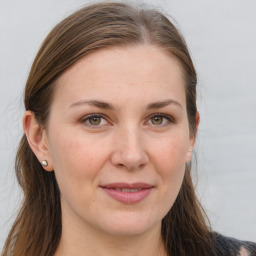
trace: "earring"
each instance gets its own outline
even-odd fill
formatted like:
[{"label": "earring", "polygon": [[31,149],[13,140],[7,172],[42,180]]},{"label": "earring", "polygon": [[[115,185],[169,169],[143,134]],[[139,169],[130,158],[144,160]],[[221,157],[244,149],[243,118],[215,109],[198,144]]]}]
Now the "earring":
[{"label": "earring", "polygon": [[47,167],[48,165],[48,164],[47,160],[43,160],[42,159],[41,164],[43,167]]}]

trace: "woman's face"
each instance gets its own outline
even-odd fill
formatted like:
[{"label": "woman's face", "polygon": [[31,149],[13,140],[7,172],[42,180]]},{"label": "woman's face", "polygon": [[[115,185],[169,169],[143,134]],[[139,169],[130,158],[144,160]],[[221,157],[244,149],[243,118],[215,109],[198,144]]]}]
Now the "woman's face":
[{"label": "woman's face", "polygon": [[182,71],[176,59],[168,55],[156,47],[150,46],[125,47],[115,47],[96,51],[78,61],[57,80],[57,87],[51,109],[47,131],[47,147],[49,151],[49,162],[52,164],[61,193],[62,217],[63,225],[74,225],[79,228],[84,227],[88,230],[93,229],[110,234],[126,235],[139,234],[161,227],[161,221],[172,206],[177,196],[181,186],[185,169],[185,163],[190,160],[194,139],[190,136],[186,109],[185,88]]}]

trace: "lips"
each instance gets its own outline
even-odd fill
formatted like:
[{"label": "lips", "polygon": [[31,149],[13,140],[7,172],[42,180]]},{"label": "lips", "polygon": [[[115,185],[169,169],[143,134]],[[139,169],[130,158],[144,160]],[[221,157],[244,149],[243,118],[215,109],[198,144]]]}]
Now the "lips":
[{"label": "lips", "polygon": [[153,190],[154,186],[144,183],[113,183],[111,184],[107,184],[100,187],[106,192],[106,194],[109,196],[113,199],[125,204],[133,204],[138,203],[146,198],[150,193]]},{"label": "lips", "polygon": [[100,187],[103,187],[109,189],[144,189],[148,188],[153,187],[152,185],[145,183],[141,183],[142,182],[138,183],[115,183],[107,184]]},{"label": "lips", "polygon": [[116,191],[127,192],[131,193],[136,192],[142,190],[141,188],[139,189],[134,189],[120,188],[115,188]]}]

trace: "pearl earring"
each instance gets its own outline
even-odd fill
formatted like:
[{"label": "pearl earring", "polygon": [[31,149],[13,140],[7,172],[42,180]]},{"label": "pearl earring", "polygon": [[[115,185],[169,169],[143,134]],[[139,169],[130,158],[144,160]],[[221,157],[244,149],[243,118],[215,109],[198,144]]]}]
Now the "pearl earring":
[{"label": "pearl earring", "polygon": [[43,160],[42,159],[41,164],[43,167],[47,167],[48,165],[48,164],[47,160]]}]

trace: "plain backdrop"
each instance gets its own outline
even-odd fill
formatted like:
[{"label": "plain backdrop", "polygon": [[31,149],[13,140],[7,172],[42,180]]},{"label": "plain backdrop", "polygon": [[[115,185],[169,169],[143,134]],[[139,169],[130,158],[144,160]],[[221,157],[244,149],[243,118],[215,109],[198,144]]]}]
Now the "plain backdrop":
[{"label": "plain backdrop", "polygon": [[[240,239],[256,241],[256,129],[256,0],[221,0],[203,0],[155,1],[143,1],[171,15],[186,39],[197,70],[199,79],[198,88],[198,105],[201,117],[197,147],[198,168],[197,173],[197,187],[198,195],[210,218],[214,230]],[[79,7],[83,6],[89,1],[53,0],[21,0],[0,0],[0,231],[0,248],[1,248],[9,230],[22,198],[22,194],[16,182],[14,168],[14,158],[18,142],[22,133],[21,121],[24,110],[22,104],[22,93],[31,64],[42,41],[54,25]],[[143,3],[137,0],[137,4]]]}]

